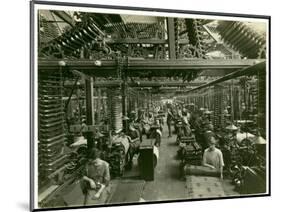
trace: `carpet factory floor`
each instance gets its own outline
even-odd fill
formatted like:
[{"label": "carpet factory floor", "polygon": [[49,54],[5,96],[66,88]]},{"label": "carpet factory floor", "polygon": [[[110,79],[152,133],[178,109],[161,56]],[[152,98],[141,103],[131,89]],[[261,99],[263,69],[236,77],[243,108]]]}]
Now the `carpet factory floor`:
[{"label": "carpet factory floor", "polygon": [[[162,137],[162,140],[159,152],[159,159],[156,168],[155,167],[154,181],[145,181],[140,179],[137,164],[137,156],[135,156],[133,170],[125,172],[123,178],[116,178],[111,181],[111,191],[107,199],[107,204],[114,204],[140,202],[159,201],[171,200],[190,199],[188,192],[189,192],[186,185],[186,181],[181,178],[180,175],[179,165],[180,161],[176,159],[178,147],[175,142],[177,136],[175,135],[168,139],[167,127],[165,125]],[[70,207],[71,206],[83,205],[83,197],[78,183],[71,188],[72,192],[69,192],[64,198]],[[224,179],[222,182],[223,189],[226,196],[240,195],[233,190],[234,186],[230,184],[230,180]],[[99,204],[105,204],[103,201]]]},{"label": "carpet factory floor", "polygon": [[[114,184],[109,202],[110,203],[126,203],[133,202],[156,201],[175,200],[184,199],[188,199],[188,190],[186,186],[186,182],[181,178],[180,173],[179,165],[180,161],[176,159],[178,147],[175,142],[176,140],[176,135],[171,136],[173,137],[168,138],[168,133],[167,126],[165,126],[163,132],[161,145],[159,151],[159,159],[156,168],[155,167],[154,181],[144,181],[139,179],[139,175],[138,168],[136,164],[136,157],[134,161],[134,166],[132,171],[127,171],[122,178],[118,180],[113,183]],[[222,183],[224,189],[225,195],[238,195],[238,193],[233,191],[233,186],[231,185],[229,180],[225,179]]]}]

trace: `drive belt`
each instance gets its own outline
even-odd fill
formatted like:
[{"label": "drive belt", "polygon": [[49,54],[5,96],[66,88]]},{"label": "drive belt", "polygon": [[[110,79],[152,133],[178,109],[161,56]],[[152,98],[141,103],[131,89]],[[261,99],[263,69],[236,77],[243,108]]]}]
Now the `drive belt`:
[{"label": "drive belt", "polygon": [[44,99],[49,99],[56,100],[54,99],[60,100],[61,99],[61,95],[57,94],[58,95],[50,95],[44,94],[40,94],[40,91],[39,94],[39,98]]},{"label": "drive belt", "polygon": [[39,104],[39,108],[43,110],[44,112],[44,109],[48,109],[57,108],[61,107],[62,109],[62,105],[60,104],[46,104],[48,105],[43,104]]},{"label": "drive belt", "polygon": [[52,132],[63,131],[63,129],[62,129],[61,125],[58,125],[56,126],[42,129],[41,127],[39,130],[40,134],[41,133],[46,135],[44,135],[45,137],[50,135],[48,134]]},{"label": "drive belt", "polygon": [[53,137],[58,135],[63,134],[63,129],[60,128],[62,127],[59,128],[54,131],[50,131],[47,133],[42,133],[42,131],[39,132],[41,133],[40,136],[42,139],[46,139],[50,137]]},{"label": "drive belt", "polygon": [[41,109],[40,108],[39,113],[46,113],[44,115],[47,113],[55,113],[62,112],[62,109],[60,108],[54,108],[52,109]]},{"label": "drive belt", "polygon": [[53,152],[48,154],[44,153],[42,156],[43,162],[48,164],[52,163],[57,160],[63,156],[62,153],[62,147],[59,151],[57,148],[57,152],[53,151]]},{"label": "drive belt", "polygon": [[56,112],[54,113],[49,113],[43,114],[39,114],[40,118],[47,118],[61,116],[65,113],[63,112]]},{"label": "drive belt", "polygon": [[44,123],[40,123],[40,127],[47,128],[59,125],[64,125],[64,121],[62,120],[60,120],[56,122],[46,123],[42,124]]},{"label": "drive belt", "polygon": [[59,103],[62,101],[59,99],[40,99],[39,103],[44,104],[48,104]]},{"label": "drive belt", "polygon": [[60,117],[55,117],[43,119],[40,119],[40,123],[43,125],[56,123],[57,122],[61,122],[62,121],[63,123],[62,117],[58,116]]},{"label": "drive belt", "polygon": [[51,143],[40,143],[40,148],[42,153],[45,152],[50,153],[52,151],[56,151],[56,149],[62,147],[64,144],[65,139],[63,137],[62,139],[55,141]]},{"label": "drive belt", "polygon": [[43,165],[45,169],[45,171],[49,172],[53,172],[54,171],[58,168],[63,165],[65,161],[68,157],[68,155],[64,155],[60,157],[59,158],[52,162],[46,163],[44,161],[44,165]]},{"label": "drive belt", "polygon": [[43,138],[39,140],[42,141],[42,143],[52,143],[56,141],[64,140],[65,136],[65,134],[60,134],[60,135],[52,137],[47,139],[43,139]]}]

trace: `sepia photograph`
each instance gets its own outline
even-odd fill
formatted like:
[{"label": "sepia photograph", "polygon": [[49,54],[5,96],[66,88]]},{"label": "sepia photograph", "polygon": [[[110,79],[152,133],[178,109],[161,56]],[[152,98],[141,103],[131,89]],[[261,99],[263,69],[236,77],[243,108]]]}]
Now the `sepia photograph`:
[{"label": "sepia photograph", "polygon": [[37,3],[33,2],[31,6],[31,20],[33,24],[31,31],[31,109],[32,113],[31,148],[31,202],[33,210],[92,207],[219,199],[265,196],[270,195],[270,113],[269,108],[270,92],[270,60],[269,56],[270,16],[265,16],[183,11],[91,5],[77,5]]}]

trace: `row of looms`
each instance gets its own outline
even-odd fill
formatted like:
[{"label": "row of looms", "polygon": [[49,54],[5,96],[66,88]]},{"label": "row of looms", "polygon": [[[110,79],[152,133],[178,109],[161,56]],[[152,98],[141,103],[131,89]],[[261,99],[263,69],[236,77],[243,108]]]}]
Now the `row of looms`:
[{"label": "row of looms", "polygon": [[[43,207],[55,206],[57,197],[65,193],[70,184],[81,177],[81,172],[87,162],[89,150],[97,147],[101,152],[101,158],[109,163],[111,177],[120,179],[131,168],[133,157],[129,154],[131,143],[126,139],[131,124],[139,131],[141,143],[148,139],[154,139],[150,145],[160,147],[168,106],[176,110],[187,108],[195,120],[190,120],[191,131],[184,135],[179,129],[184,125],[174,120],[182,168],[187,164],[198,165],[205,147],[204,139],[207,123],[197,121],[204,118],[213,124],[213,132],[219,141],[219,147],[224,150],[227,170],[241,193],[262,192],[252,189],[251,178],[260,183],[263,191],[265,182],[266,164],[265,146],[258,150],[255,142],[267,139],[266,118],[266,39],[265,34],[255,30],[251,23],[235,21],[221,21],[185,18],[174,18],[77,12],[50,10],[40,10],[38,14],[39,25],[38,31],[38,168],[39,204]],[[156,165],[159,155],[153,150],[155,155],[152,170]],[[141,120],[146,116],[154,119],[144,124]],[[147,171],[145,167],[142,176],[153,181],[153,177],[144,176]],[[66,197],[64,204],[68,206]],[[245,174],[246,169],[251,171]]]}]

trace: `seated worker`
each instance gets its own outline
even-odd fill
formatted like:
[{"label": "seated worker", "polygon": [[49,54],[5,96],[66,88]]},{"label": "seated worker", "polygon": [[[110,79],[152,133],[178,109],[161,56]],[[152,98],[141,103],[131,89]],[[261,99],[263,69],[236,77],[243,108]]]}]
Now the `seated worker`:
[{"label": "seated worker", "polygon": [[133,123],[130,123],[129,126],[128,136],[130,136],[131,140],[131,142],[136,142],[134,141],[139,140],[139,133],[137,129],[133,126]]},{"label": "seated worker", "polygon": [[154,123],[154,116],[152,112],[149,112],[148,115],[148,124],[150,124],[150,125]]},{"label": "seated worker", "polygon": [[221,150],[217,149],[215,145],[216,145],[216,141],[214,137],[211,137],[209,144],[209,148],[208,148],[204,151],[202,165],[208,167],[213,168],[211,169],[216,169],[219,174],[220,172],[220,177],[223,178],[223,168],[224,164],[223,157]]},{"label": "seated worker", "polygon": [[92,149],[89,155],[89,160],[85,167],[84,174],[82,178],[81,185],[83,193],[85,194],[84,205],[92,205],[96,204],[105,203],[107,197],[109,193],[109,187],[108,187],[110,180],[110,176],[109,165],[107,162],[100,159],[100,154],[99,150],[95,149]]},{"label": "seated worker", "polygon": [[141,120],[142,130],[142,134],[148,135],[150,129],[150,125],[148,119],[148,117],[147,116],[143,116],[145,117]]}]

